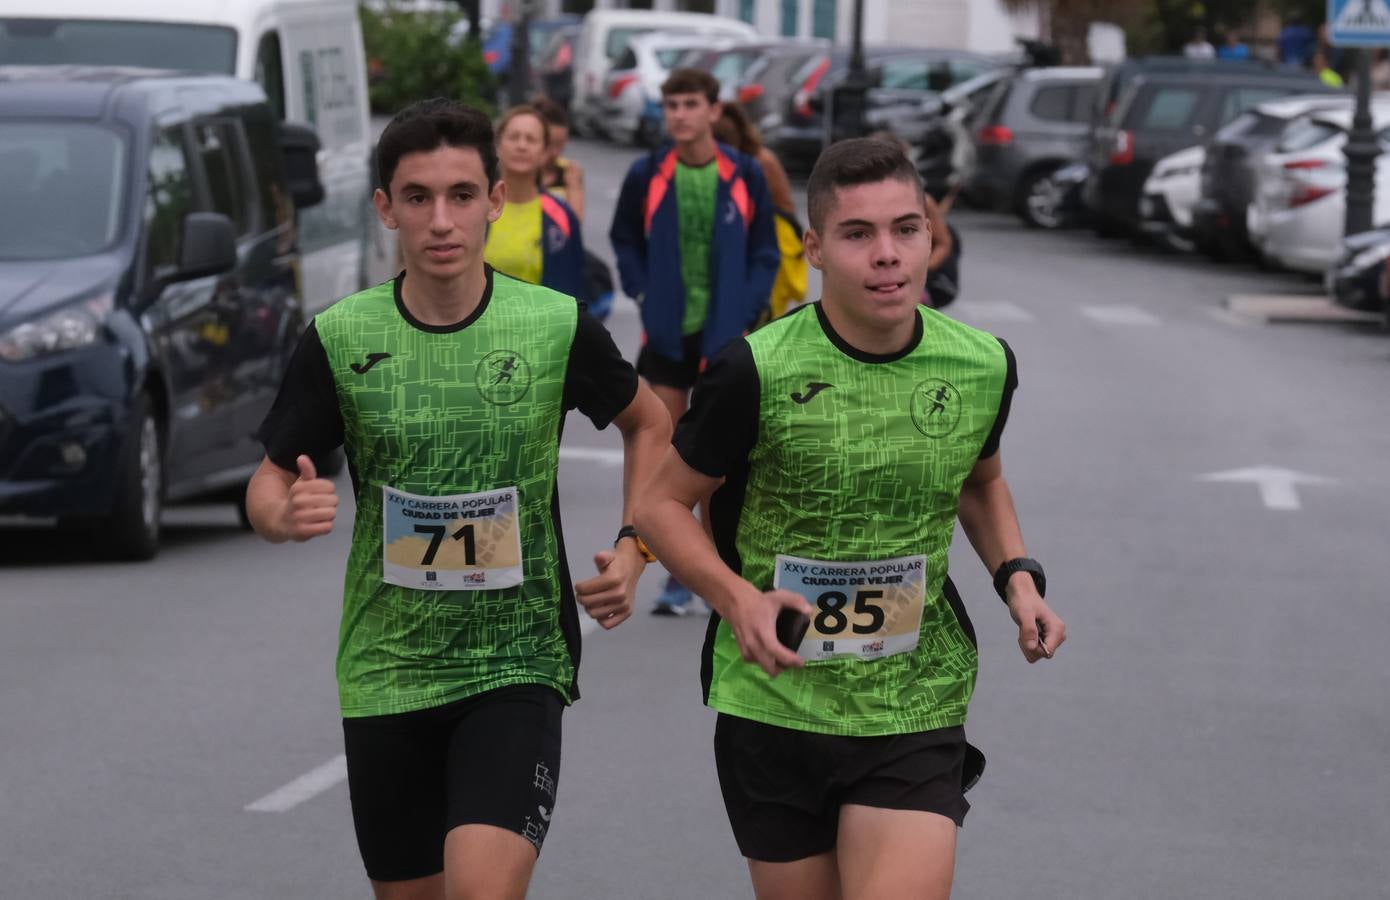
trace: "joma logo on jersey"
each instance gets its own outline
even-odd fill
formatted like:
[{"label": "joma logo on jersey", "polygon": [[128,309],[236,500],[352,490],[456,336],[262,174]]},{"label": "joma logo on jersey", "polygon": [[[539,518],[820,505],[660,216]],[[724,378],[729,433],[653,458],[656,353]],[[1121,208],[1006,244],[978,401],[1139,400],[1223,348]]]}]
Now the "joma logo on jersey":
[{"label": "joma logo on jersey", "polygon": [[359,375],[363,375],[381,361],[391,357],[391,353],[381,352],[377,352],[368,354],[364,363],[351,363],[350,368]]},{"label": "joma logo on jersey", "polygon": [[790,394],[790,398],[799,405],[803,405],[809,402],[822,391],[833,387],[833,385],[828,383],[814,382],[809,382],[803,392],[794,392]]},{"label": "joma logo on jersey", "polygon": [[531,367],[524,357],[512,350],[494,350],[479,361],[475,373],[475,386],[484,400],[495,405],[504,406],[511,405],[521,400],[528,393],[532,378]]},{"label": "joma logo on jersey", "polygon": [[919,383],[912,392],[910,403],[910,413],[915,427],[924,435],[931,438],[944,437],[954,431],[961,417],[962,405],[959,391],[951,384],[943,379],[933,378]]}]

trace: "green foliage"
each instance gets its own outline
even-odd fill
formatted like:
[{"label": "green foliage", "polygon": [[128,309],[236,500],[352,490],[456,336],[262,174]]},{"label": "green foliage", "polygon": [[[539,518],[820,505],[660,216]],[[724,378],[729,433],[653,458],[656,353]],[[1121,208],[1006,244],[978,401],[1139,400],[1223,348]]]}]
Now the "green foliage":
[{"label": "green foliage", "polygon": [[368,63],[370,103],[374,114],[391,115],[415,101],[440,96],[448,97],[478,106],[490,114],[495,112],[496,84],[484,61],[478,36],[471,34],[461,39],[450,34],[460,31],[461,12],[451,11],[414,12],[398,8],[389,1],[383,6],[359,5],[359,13]]}]

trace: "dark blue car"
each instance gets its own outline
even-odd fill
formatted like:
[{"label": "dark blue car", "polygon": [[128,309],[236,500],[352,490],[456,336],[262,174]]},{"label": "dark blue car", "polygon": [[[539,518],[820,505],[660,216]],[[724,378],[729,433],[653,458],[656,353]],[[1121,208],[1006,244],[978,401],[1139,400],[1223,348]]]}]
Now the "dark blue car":
[{"label": "dark blue car", "polygon": [[295,208],[321,200],[312,133],[279,124],[258,86],[221,76],[193,76],[138,70],[0,66],[0,333],[0,514],[55,518],[101,555],[147,559],[157,551],[163,502],[218,494],[237,501],[263,453],[251,435],[271,402],[303,324],[298,290]]}]

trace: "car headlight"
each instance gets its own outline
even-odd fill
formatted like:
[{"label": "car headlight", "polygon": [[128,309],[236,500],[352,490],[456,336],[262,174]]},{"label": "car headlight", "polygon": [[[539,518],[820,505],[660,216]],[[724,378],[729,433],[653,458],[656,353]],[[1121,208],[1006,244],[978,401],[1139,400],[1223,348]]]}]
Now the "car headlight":
[{"label": "car headlight", "polygon": [[11,362],[17,362],[56,352],[73,349],[95,343],[114,304],[113,294],[107,291],[66,306],[33,321],[21,323],[0,334],[0,357]]},{"label": "car headlight", "polygon": [[1386,242],[1371,247],[1362,251],[1352,258],[1351,266],[1358,269],[1372,266],[1390,257],[1390,242]]}]

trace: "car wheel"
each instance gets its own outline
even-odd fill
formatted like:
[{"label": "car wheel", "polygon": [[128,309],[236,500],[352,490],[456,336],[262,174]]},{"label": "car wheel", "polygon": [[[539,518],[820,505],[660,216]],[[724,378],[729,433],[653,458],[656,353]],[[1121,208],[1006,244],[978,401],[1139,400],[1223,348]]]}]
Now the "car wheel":
[{"label": "car wheel", "polygon": [[118,558],[129,560],[147,560],[155,556],[159,548],[161,519],[165,487],[164,440],[148,395],[141,395],[134,404],[131,415],[129,437],[118,473],[115,501],[111,514],[101,527],[111,553]]},{"label": "car wheel", "polygon": [[1052,180],[1052,171],[1042,171],[1029,176],[1021,188],[1018,204],[1018,213],[1025,223],[1032,227],[1051,230],[1063,227],[1066,223],[1066,218],[1061,209],[1063,198],[1063,190]]}]

